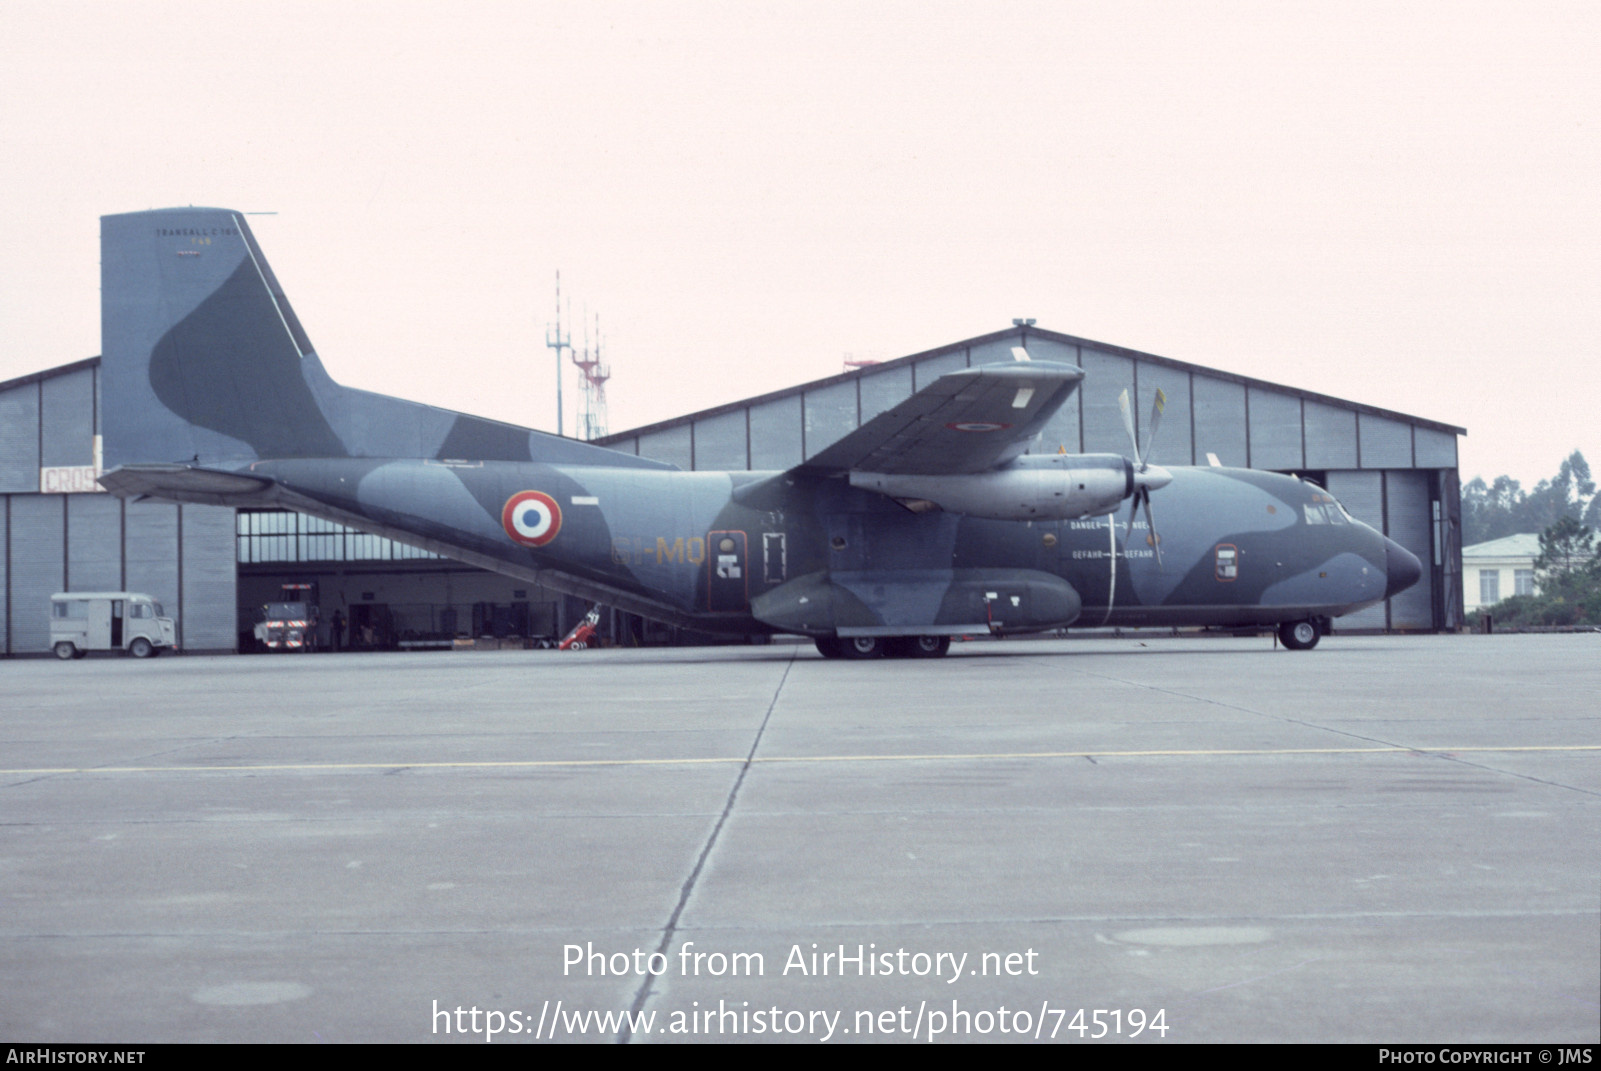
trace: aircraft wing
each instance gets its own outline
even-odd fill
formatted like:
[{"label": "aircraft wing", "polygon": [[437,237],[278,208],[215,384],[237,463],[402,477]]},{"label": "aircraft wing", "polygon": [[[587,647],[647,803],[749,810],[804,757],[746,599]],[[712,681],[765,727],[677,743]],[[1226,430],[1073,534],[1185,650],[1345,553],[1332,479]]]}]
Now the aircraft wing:
[{"label": "aircraft wing", "polygon": [[984,472],[1018,457],[1078,386],[1085,373],[1078,367],[1059,363],[1021,360],[1012,364],[990,364],[949,373],[820,451],[792,471],[820,475],[854,471],[902,475],[960,475]]}]

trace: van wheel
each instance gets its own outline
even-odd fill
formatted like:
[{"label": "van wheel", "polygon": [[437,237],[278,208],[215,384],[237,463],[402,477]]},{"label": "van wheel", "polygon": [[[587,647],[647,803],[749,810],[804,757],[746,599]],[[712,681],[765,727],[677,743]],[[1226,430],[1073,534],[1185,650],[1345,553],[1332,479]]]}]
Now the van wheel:
[{"label": "van wheel", "polygon": [[144,637],[136,637],[130,644],[128,650],[132,656],[141,659],[150,657],[154,653],[154,648],[148,639]]},{"label": "van wheel", "polygon": [[74,644],[69,641],[62,641],[55,644],[53,650],[56,656],[62,660],[71,660],[77,657],[78,653]]}]

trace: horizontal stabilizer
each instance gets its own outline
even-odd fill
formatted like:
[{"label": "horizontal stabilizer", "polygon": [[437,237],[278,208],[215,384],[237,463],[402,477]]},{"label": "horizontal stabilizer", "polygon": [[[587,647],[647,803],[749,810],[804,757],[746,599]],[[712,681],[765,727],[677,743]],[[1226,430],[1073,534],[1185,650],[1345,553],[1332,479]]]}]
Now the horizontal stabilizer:
[{"label": "horizontal stabilizer", "polygon": [[273,480],[251,475],[173,464],[123,465],[99,477],[99,482],[114,495],[125,498],[146,497],[182,502],[231,506],[267,505],[276,499]]}]

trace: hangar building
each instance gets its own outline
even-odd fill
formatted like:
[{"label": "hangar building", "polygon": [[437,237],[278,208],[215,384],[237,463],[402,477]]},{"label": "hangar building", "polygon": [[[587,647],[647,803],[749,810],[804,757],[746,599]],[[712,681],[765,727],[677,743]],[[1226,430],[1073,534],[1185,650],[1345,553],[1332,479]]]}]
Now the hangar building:
[{"label": "hangar building", "polygon": [[[118,500],[97,487],[100,359],[92,358],[0,383],[0,653],[10,656],[47,652],[49,595],[68,590],[135,590],[156,595],[174,619],[185,651],[231,651],[247,646],[252,612],[287,583],[317,583],[325,617],[342,608],[356,647],[448,645],[454,636],[522,637],[560,634],[587,609],[576,600],[318,519],[289,512]],[[1143,415],[1159,387],[1168,399],[1151,460],[1163,465],[1222,464],[1301,474],[1329,489],[1351,513],[1409,549],[1426,565],[1420,583],[1386,602],[1335,622],[1338,630],[1448,630],[1461,626],[1463,606],[1457,438],[1462,428],[1029,326],[1014,328],[599,439],[600,444],[699,470],[780,470],[789,468],[950,370],[1011,359],[1011,348],[1022,343],[1034,358],[1076,364],[1087,372],[1081,387],[1034,447],[1038,452],[1130,452],[1117,400],[1126,388]],[[648,641],[669,639],[668,631],[627,622],[628,634]]]}]

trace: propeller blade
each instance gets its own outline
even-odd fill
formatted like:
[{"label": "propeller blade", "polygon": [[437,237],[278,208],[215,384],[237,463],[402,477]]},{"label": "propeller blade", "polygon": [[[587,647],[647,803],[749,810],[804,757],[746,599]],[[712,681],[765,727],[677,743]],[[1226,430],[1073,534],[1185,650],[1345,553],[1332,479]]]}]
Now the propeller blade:
[{"label": "propeller blade", "polygon": [[1124,424],[1130,438],[1132,448],[1134,452],[1134,461],[1136,468],[1141,466],[1141,459],[1137,437],[1135,431],[1131,404],[1128,390],[1124,389],[1119,397],[1119,406]]},{"label": "propeller blade", "polygon": [[1159,570],[1162,571],[1162,554],[1160,548],[1160,540],[1155,526],[1150,499],[1150,491],[1148,487],[1141,489],[1140,497],[1143,501],[1145,515],[1149,533],[1148,538],[1154,551]]},{"label": "propeller blade", "polygon": [[1148,464],[1152,448],[1161,417],[1165,409],[1166,398],[1164,393],[1159,387],[1155,394],[1144,451],[1139,455],[1139,464],[1142,469]]}]

